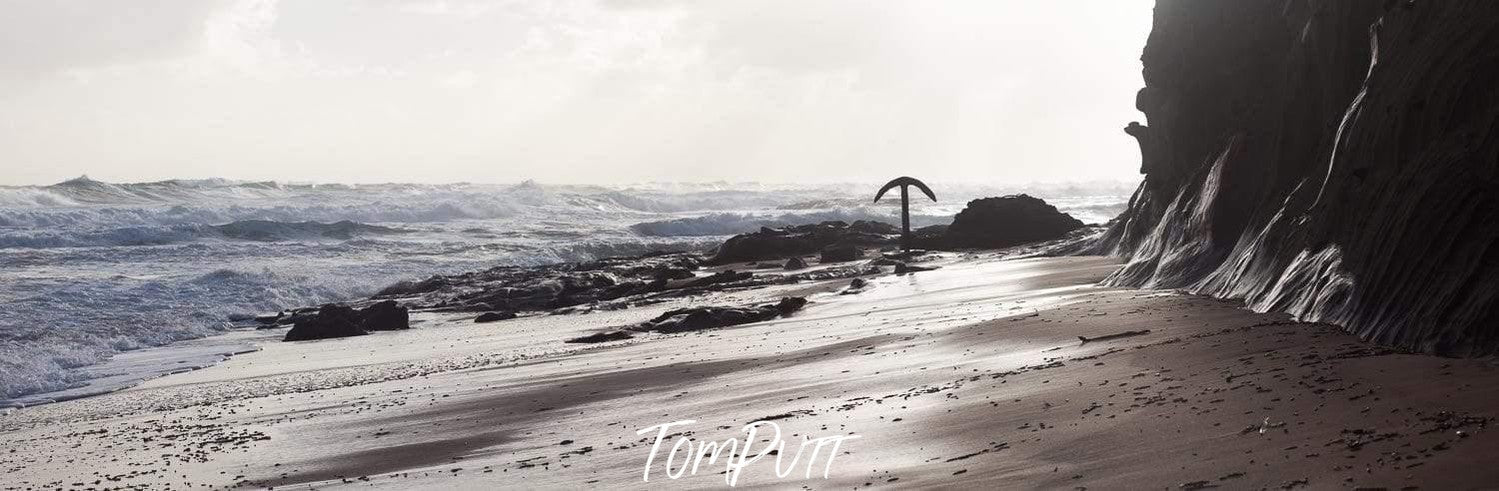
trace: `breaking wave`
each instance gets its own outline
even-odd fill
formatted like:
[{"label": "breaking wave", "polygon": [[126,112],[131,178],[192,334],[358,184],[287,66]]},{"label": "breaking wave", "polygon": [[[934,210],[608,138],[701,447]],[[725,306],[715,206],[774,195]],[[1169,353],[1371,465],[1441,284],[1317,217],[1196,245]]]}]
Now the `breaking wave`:
[{"label": "breaking wave", "polygon": [[401,229],[343,221],[332,223],[308,222],[282,222],[263,220],[243,220],[220,225],[202,225],[190,224],[163,226],[140,226],[98,230],[48,230],[24,229],[0,232],[0,248],[122,247],[165,245],[206,239],[264,241],[307,240],[347,240],[357,236],[398,234],[408,232]]}]

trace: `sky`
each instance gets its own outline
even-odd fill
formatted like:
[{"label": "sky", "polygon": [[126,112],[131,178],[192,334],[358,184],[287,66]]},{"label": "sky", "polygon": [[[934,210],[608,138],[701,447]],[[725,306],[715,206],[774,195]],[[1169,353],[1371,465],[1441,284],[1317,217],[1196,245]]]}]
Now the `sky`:
[{"label": "sky", "polygon": [[1143,117],[1132,106],[1141,81],[1139,55],[1150,28],[1151,1],[843,0],[356,0],[343,1],[203,0],[0,0],[0,185],[48,184],[83,175],[116,183],[191,178],[332,182],[474,182],[623,183],[653,181],[849,182],[912,175],[929,181],[1011,183],[1138,179],[1139,150],[1121,128]]}]

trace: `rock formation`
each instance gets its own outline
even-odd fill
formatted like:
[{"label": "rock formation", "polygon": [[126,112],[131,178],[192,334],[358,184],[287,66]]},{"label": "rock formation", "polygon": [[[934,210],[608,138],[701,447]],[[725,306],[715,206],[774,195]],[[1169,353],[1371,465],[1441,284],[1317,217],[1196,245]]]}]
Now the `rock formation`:
[{"label": "rock formation", "polygon": [[609,331],[599,332],[584,336],[567,339],[564,343],[586,344],[590,344],[608,342],[631,339],[634,336],[630,332],[622,330],[613,330]]},{"label": "rock formation", "polygon": [[409,329],[409,319],[407,307],[397,305],[395,301],[385,300],[358,310],[348,306],[339,304],[329,304],[321,306],[315,313],[303,315],[285,335],[284,341],[297,341],[366,335],[370,331]]},{"label": "rock formation", "polygon": [[819,261],[822,263],[829,263],[853,261],[863,257],[862,251],[858,246],[850,244],[834,244],[823,248],[820,252]]},{"label": "rock formation", "polygon": [[1201,0],[1159,0],[1143,57],[1145,86],[1135,101],[1149,123],[1132,123],[1124,130],[1139,140],[1145,180],[1096,250],[1128,256],[1129,263],[1107,281],[1112,284],[1175,288],[1244,301],[1258,311],[1286,311],[1303,320],[1334,323],[1375,342],[1436,353],[1475,356],[1499,352],[1499,196],[1495,184],[1499,166],[1499,3],[1482,0],[1348,2]]},{"label": "rock formation", "polygon": [[802,258],[798,256],[793,256],[786,261],[783,266],[783,270],[795,270],[807,268],[808,266]]},{"label": "rock formation", "polygon": [[943,231],[940,241],[941,248],[1003,248],[1028,243],[1061,238],[1070,232],[1083,226],[1082,222],[1062,212],[1040,199],[1021,194],[1009,196],[984,198],[970,201],[965,208],[956,215],[952,224]]},{"label": "rock formation", "polygon": [[677,309],[666,312],[651,320],[630,328],[631,330],[670,333],[692,331],[764,321],[787,315],[803,308],[808,302],[804,297],[786,297],[777,303],[750,307],[728,307],[708,306]]},{"label": "rock formation", "polygon": [[434,276],[419,282],[401,282],[381,290],[377,297],[401,298],[405,303],[436,310],[474,312],[506,311],[513,312],[546,311],[629,296],[747,279],[752,274],[731,272],[699,277],[692,272],[698,267],[699,257],[684,253],[656,253],[639,256],[608,258],[590,261],[530,267],[502,266],[482,271],[446,276]]},{"label": "rock formation", "polygon": [[361,327],[368,331],[381,331],[409,329],[409,318],[408,309],[398,305],[394,300],[384,300],[373,304],[360,310]]},{"label": "rock formation", "polygon": [[517,317],[516,313],[508,311],[489,311],[481,314],[475,317],[473,323],[487,323],[505,320],[513,319]]},{"label": "rock formation", "polygon": [[877,246],[894,244],[900,231],[893,226],[882,222],[856,221],[851,225],[841,221],[827,221],[822,223],[787,227],[778,229],[764,228],[755,233],[734,236],[720,246],[709,263],[721,264],[782,258],[799,255],[816,254],[830,246]]}]

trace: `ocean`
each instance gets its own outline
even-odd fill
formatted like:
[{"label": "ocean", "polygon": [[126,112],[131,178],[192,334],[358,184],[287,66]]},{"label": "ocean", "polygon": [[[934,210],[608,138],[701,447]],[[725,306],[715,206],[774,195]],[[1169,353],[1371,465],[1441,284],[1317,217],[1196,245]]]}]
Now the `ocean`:
[{"label": "ocean", "polygon": [[[253,328],[244,320],[257,314],[367,296],[395,282],[504,265],[534,265],[667,250],[707,250],[734,234],[771,226],[833,220],[878,220],[899,223],[897,199],[870,204],[876,184],[660,183],[608,186],[520,184],[307,184],[210,179],[118,184],[84,178],[47,186],[0,187],[0,407],[28,405],[113,391],[152,377],[207,366],[231,354],[256,349],[231,334]],[[948,223],[969,199],[1023,192],[1042,198],[1087,223],[1104,223],[1124,209],[1134,182],[1014,186],[934,185],[940,202],[913,202],[913,227]]]}]

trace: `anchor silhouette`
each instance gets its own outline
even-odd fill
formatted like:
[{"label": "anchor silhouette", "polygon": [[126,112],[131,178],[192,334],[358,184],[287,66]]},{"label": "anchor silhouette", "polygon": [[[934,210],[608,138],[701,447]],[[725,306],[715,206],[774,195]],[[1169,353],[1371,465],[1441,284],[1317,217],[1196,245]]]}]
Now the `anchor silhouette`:
[{"label": "anchor silhouette", "polygon": [[919,189],[934,202],[938,200],[932,190],[922,182],[912,177],[902,176],[888,182],[880,189],[873,201],[877,203],[884,194],[891,189],[896,187],[900,187],[902,228],[901,246],[902,250],[910,251],[911,239],[909,212],[909,199],[908,188],[913,185]]}]

